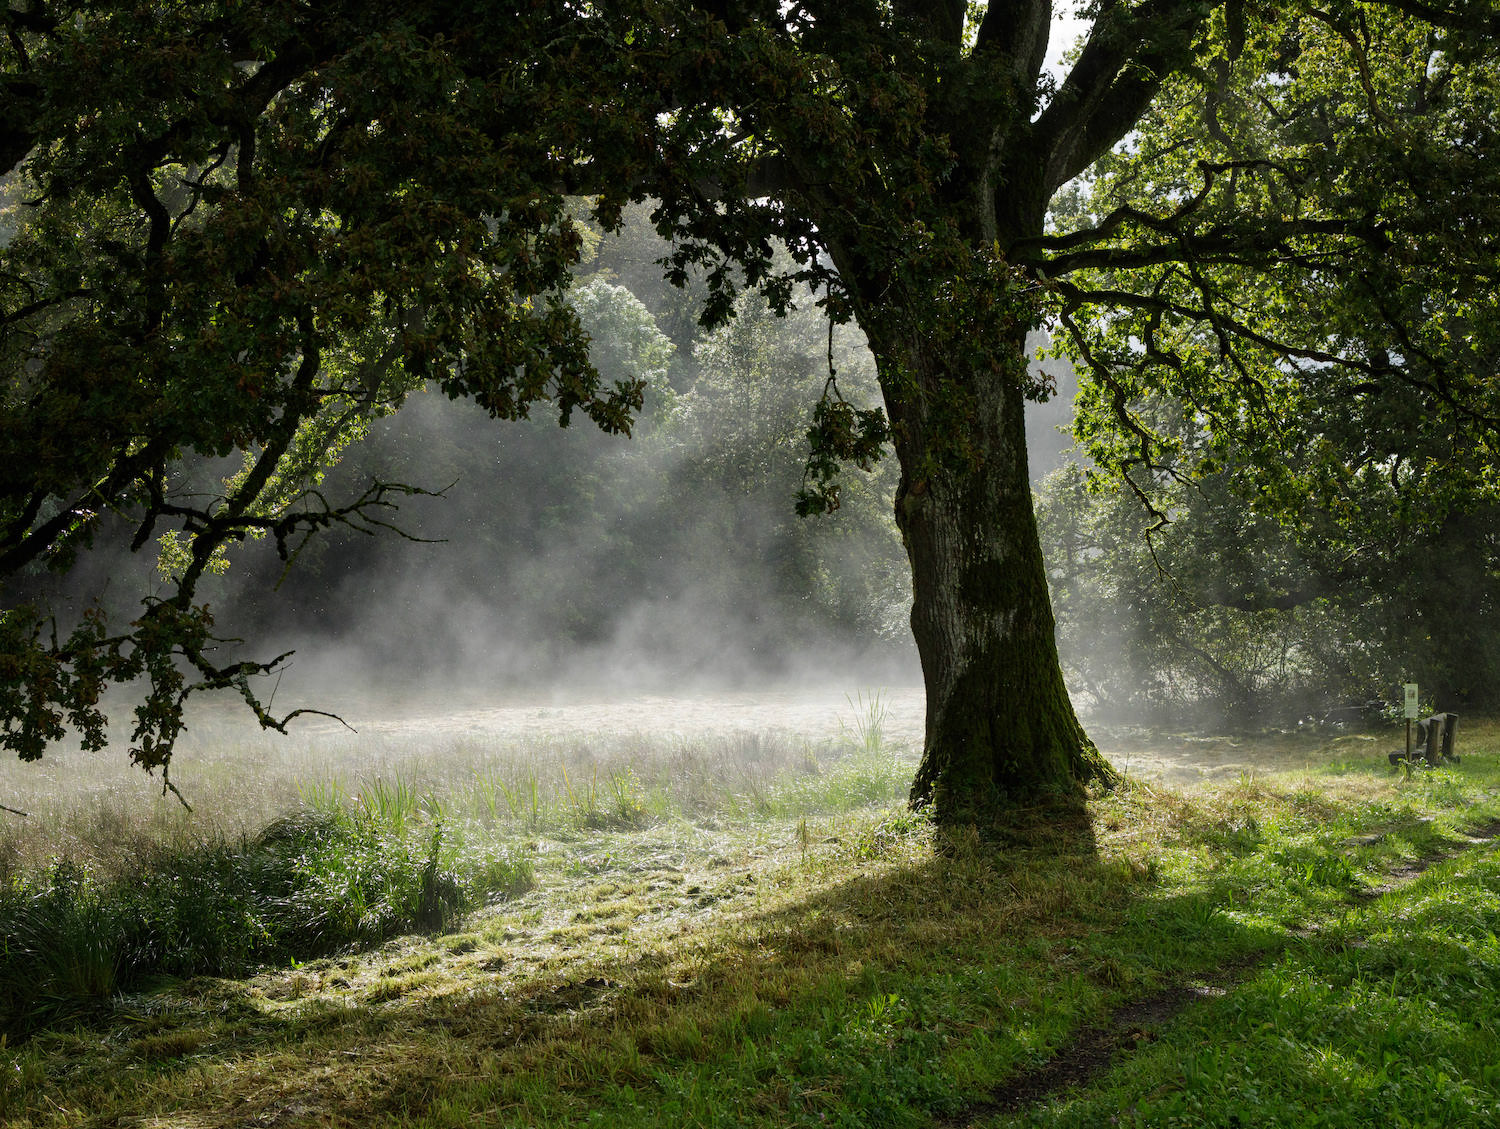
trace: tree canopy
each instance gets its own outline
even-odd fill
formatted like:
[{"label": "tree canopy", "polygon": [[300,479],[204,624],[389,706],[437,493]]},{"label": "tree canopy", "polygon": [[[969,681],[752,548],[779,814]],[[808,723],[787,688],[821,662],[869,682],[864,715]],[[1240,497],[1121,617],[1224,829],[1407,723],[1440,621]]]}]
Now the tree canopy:
[{"label": "tree canopy", "polygon": [[[1113,777],[1078,725],[1061,678],[1026,468],[1022,401],[1050,392],[1027,362],[1026,332],[1054,316],[1097,380],[1090,438],[1108,465],[1165,474],[1164,444],[1129,407],[1150,389],[1187,399],[1210,461],[1238,449],[1278,497],[1301,488],[1269,460],[1278,421],[1312,410],[1306,390],[1345,381],[1360,404],[1396,387],[1479,436],[1493,417],[1492,315],[1496,13],[1488,0],[1342,0],[1332,5],[1098,0],[1089,37],[1060,82],[1045,72],[1050,0],[1004,4],[643,0],[595,5],[192,3],[173,8],[38,1],[6,10],[0,158],[23,197],[0,269],[0,359],[5,373],[0,554],[5,569],[57,565],[113,516],[138,548],[176,527],[174,586],[125,629],[92,616],[59,637],[38,607],[8,607],[3,624],[5,746],[31,758],[69,721],[98,743],[103,683],[146,677],[133,754],[148,767],[165,765],[190,689],[239,687],[267,725],[277,725],[246,684],[267,662],[218,658],[196,585],[235,540],[267,534],[290,555],[304,534],[337,521],[379,523],[400,487],[378,482],[357,499],[325,499],[318,469],[369,421],[426,381],[508,419],[541,404],[623,431],[642,402],[637,381],[602,382],[564,292],[581,243],[566,201],[582,194],[606,230],[628,200],[653,200],[657,229],[674,242],[666,277],[703,280],[708,323],[731,315],[742,287],[760,288],[779,314],[805,285],[834,321],[857,321],[875,358],[885,412],[849,404],[831,371],[814,411],[803,511],[836,507],[843,463],[871,464],[889,440],[902,469],[894,509],[913,572],[913,624],[928,694],[926,752],[912,795],[947,820],[981,819]],[[181,460],[240,455],[245,468],[209,497],[182,494]],[[1098,166],[1087,205],[1051,208],[1059,190]]]},{"label": "tree canopy", "polygon": [[[273,663],[217,656],[210,612],[193,600],[198,582],[235,540],[266,534],[289,556],[307,533],[337,521],[380,526],[405,486],[377,482],[356,499],[327,500],[315,489],[320,469],[369,422],[427,380],[501,418],[519,418],[545,400],[564,424],[578,411],[606,430],[626,430],[642,396],[638,380],[601,383],[575,312],[562,298],[581,243],[556,186],[558,169],[584,158],[566,145],[604,76],[551,56],[560,34],[579,52],[604,49],[562,5],[514,12],[486,5],[445,13],[287,3],[188,6],[169,19],[152,5],[36,4],[6,11],[4,168],[12,171],[13,231],[4,252],[0,353],[6,374],[0,488],[0,565],[9,573],[36,563],[66,568],[76,548],[113,514],[137,549],[166,534],[176,555],[172,590],[122,629],[91,613],[60,639],[38,608],[10,607],[3,622],[5,746],[30,759],[61,734],[64,713],[93,746],[104,741],[98,696],[105,683],[145,678],[151,686],[137,716],[133,754],[147,768],[165,765],[191,688],[238,687],[266,724],[284,724],[264,711],[245,680]],[[183,460],[243,457],[243,467],[218,493],[184,494]],[[606,213],[622,200],[618,191],[598,201]]]},{"label": "tree canopy", "polygon": [[[1127,146],[1103,158],[1086,182],[1087,223],[1107,236],[1081,247],[1075,234],[1044,239],[1080,270],[1057,283],[1070,351],[1093,371],[1079,434],[1097,460],[1128,474],[1130,468],[1214,471],[1228,460],[1254,464],[1266,502],[1290,512],[1302,498],[1351,490],[1352,479],[1389,478],[1398,487],[1438,468],[1453,489],[1493,489],[1500,419],[1494,232],[1500,224],[1500,176],[1493,159],[1500,122],[1495,41],[1453,35],[1385,7],[1356,5],[1224,28],[1225,55],[1170,80]],[[1167,438],[1117,408],[1151,394],[1190,404],[1198,433]]]},{"label": "tree canopy", "polygon": [[[1068,350],[1092,366],[1077,427],[1087,452],[1129,486],[1151,517],[1143,524],[1118,515],[1084,533],[1076,491],[1059,483],[1050,511],[1082,572],[1113,573],[1138,596],[1103,609],[1090,580],[1068,589],[1089,617],[1120,623],[1119,649],[1101,648],[1093,685],[1105,697],[1151,697],[1152,676],[1120,655],[1152,653],[1157,672],[1198,670],[1189,680],[1231,714],[1265,707],[1264,687],[1278,685],[1311,711],[1317,698],[1368,697],[1412,678],[1460,709],[1490,701],[1496,553],[1487,534],[1496,500],[1500,412],[1493,238],[1500,202],[1495,169],[1496,55],[1493,40],[1457,36],[1389,9],[1309,10],[1296,19],[1242,28],[1236,54],[1170,82],[1127,146],[1109,155],[1058,204],[1059,220],[1124,232],[1123,244],[1094,251],[1096,264],[1060,284]],[[1257,212],[1274,219],[1259,232],[1267,247],[1232,233]],[[1117,548],[1091,560],[1076,554],[1098,535]],[[1206,250],[1189,261],[1171,249],[1181,243]]]}]

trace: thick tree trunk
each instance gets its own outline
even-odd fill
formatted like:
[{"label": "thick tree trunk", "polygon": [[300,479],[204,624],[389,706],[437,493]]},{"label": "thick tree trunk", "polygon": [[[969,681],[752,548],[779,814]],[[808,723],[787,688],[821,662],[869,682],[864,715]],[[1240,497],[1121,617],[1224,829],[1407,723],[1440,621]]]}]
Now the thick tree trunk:
[{"label": "thick tree trunk", "polygon": [[914,805],[929,804],[941,823],[992,825],[1019,808],[1079,801],[1088,782],[1112,782],[1115,774],[1088,739],[1076,717],[1061,675],[1047,584],[1033,510],[1025,443],[1022,390],[1015,373],[1023,370],[1024,337],[1018,329],[1013,344],[1017,366],[1009,371],[950,371],[922,341],[875,345],[903,472],[895,510],[912,568],[914,599],[911,621],[923,668],[927,699],[925,750],[910,796]]}]

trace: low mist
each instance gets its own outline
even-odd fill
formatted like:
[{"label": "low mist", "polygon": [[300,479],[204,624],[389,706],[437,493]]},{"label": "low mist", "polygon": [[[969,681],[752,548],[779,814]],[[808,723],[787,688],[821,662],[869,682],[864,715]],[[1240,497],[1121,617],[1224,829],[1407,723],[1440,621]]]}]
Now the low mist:
[{"label": "low mist", "polygon": [[[296,652],[282,683],[299,694],[460,698],[489,701],[557,701],[585,697],[821,687],[843,694],[863,687],[920,686],[921,674],[909,628],[910,574],[891,511],[898,470],[892,453],[871,474],[849,469],[836,513],[805,519],[794,514],[812,408],[830,372],[830,327],[808,297],[786,318],[775,317],[757,294],[745,294],[731,323],[708,332],[695,323],[701,296],[664,285],[655,262],[666,250],[636,213],[618,238],[605,239],[573,297],[605,380],[643,377],[649,389],[632,437],[604,435],[583,419],[563,429],[546,403],[524,421],[489,421],[471,405],[420,392],[346,455],[320,488],[331,497],[356,496],[373,478],[416,485],[444,496],[408,498],[390,520],[414,540],[336,530],[314,541],[285,574],[268,545],[250,546],[216,585],[221,629]],[[1059,464],[1071,440],[1057,431],[1071,417],[1071,369],[1048,361],[1059,395],[1033,407],[1031,459],[1036,480]],[[880,403],[873,361],[857,329],[836,327],[831,352],[843,395],[863,406]]]}]

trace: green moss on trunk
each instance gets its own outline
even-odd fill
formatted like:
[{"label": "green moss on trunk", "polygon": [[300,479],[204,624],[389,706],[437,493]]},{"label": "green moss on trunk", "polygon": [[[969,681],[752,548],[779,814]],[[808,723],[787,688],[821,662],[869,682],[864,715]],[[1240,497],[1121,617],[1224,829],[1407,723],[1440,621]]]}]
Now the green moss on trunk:
[{"label": "green moss on trunk", "polygon": [[[1016,367],[955,373],[915,344],[907,343],[902,398],[891,410],[900,427],[897,444],[904,471],[896,512],[914,574],[912,624],[924,672],[928,712],[924,756],[911,792],[912,803],[930,806],[939,823],[996,826],[1023,809],[1080,802],[1087,784],[1113,782],[1115,774],[1086,736],[1072,707],[1060,669],[1048,589],[1033,510],[1025,448],[1022,393],[1014,372],[1024,369],[1023,341],[1015,340]],[[966,453],[963,459],[932,459],[934,443]],[[955,387],[974,411],[954,412],[947,398]]]},{"label": "green moss on trunk", "polygon": [[972,662],[969,670],[959,678],[929,721],[924,755],[910,793],[913,805],[930,805],[939,823],[986,825],[1003,819],[1020,808],[1080,802],[1086,784],[1111,784],[1117,776],[1086,735],[1075,714],[1053,657],[1016,651]]}]

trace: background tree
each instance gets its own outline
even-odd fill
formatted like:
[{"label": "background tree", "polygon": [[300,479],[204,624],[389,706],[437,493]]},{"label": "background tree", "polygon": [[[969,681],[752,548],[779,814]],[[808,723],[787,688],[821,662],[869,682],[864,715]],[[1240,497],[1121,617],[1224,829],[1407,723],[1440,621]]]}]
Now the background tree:
[{"label": "background tree", "polygon": [[[1282,708],[1389,695],[1391,683],[1415,678],[1453,708],[1493,701],[1497,564],[1494,539],[1497,367],[1493,251],[1479,234],[1499,219],[1494,174],[1496,70],[1493,43],[1467,41],[1388,10],[1350,5],[1241,31],[1236,53],[1199,77],[1174,79],[1145,118],[1131,148],[1110,155],[1060,209],[1075,224],[1080,204],[1096,224],[1143,232],[1147,244],[1228,239],[1247,196],[1321,234],[1287,243],[1285,261],[1224,249],[1192,267],[1099,256],[1097,269],[1062,285],[1073,352],[1093,363],[1078,427],[1091,455],[1118,474],[1150,511],[1157,552],[1121,551],[1084,568],[1156,593],[1145,603],[1119,608],[1137,658],[1152,650],[1163,671],[1197,667],[1194,684],[1221,708],[1244,717],[1289,694]],[[1254,675],[1232,656],[1252,643],[1279,643]],[[1051,507],[1065,529],[1081,494],[1060,484]],[[1111,313],[1074,323],[1069,309],[1099,310],[1089,292],[1106,294]],[[1139,664],[1126,664],[1138,688],[1150,686]],[[1166,587],[1148,580],[1159,565],[1171,578]]]},{"label": "background tree", "polygon": [[[1376,479],[1354,499],[1362,509],[1345,517],[1359,534],[1352,538],[1319,507],[1290,516],[1259,509],[1243,478],[1226,469],[1185,482],[1159,475],[1145,484],[1151,507],[1172,519],[1163,527],[1130,491],[1071,466],[1054,474],[1039,488],[1038,515],[1058,621],[1060,654],[1071,686],[1083,694],[1095,718],[1138,723],[1243,727],[1374,714],[1372,703],[1392,701],[1397,683],[1416,679],[1428,700],[1458,711],[1490,708],[1495,688],[1497,561],[1493,504],[1447,509],[1440,521],[1403,517],[1403,500],[1422,504],[1415,486],[1398,500],[1388,481]],[[1137,407],[1159,427],[1158,414]]]}]

